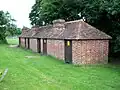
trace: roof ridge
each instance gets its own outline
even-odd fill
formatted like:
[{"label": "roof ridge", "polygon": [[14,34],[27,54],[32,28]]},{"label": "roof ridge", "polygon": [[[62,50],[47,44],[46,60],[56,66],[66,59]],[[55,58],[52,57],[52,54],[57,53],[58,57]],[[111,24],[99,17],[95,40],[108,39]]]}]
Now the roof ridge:
[{"label": "roof ridge", "polygon": [[64,23],[66,24],[70,23],[81,22],[81,20],[80,20],[77,20],[73,21],[68,21]]},{"label": "roof ridge", "polygon": [[45,28],[53,26],[54,25],[48,25],[44,26],[40,26],[39,28]]},{"label": "roof ridge", "polygon": [[96,31],[101,33],[102,34],[103,34],[108,37],[111,38],[113,38],[111,36],[102,31],[91,25],[85,22],[85,24],[93,28],[94,28],[93,31],[95,28]]},{"label": "roof ridge", "polygon": [[77,32],[78,32],[77,35],[76,39],[79,39],[80,37],[79,33],[80,35],[80,31],[82,24],[83,23],[79,22]]},{"label": "roof ridge", "polygon": [[49,38],[68,39],[77,39],[75,40],[82,39],[111,39],[111,36],[108,35],[102,31],[91,25],[81,20],[76,20],[74,21],[69,21],[64,23],[65,25],[65,30],[60,31],[62,32],[57,32],[57,33],[55,36],[53,33],[54,30],[52,29],[54,28],[53,25],[49,25],[40,27],[37,29],[39,29],[38,32],[37,32],[33,34],[32,31],[33,30],[30,30],[26,33],[23,35],[21,36],[25,37],[23,36],[32,37],[36,37],[45,38],[43,37]]}]

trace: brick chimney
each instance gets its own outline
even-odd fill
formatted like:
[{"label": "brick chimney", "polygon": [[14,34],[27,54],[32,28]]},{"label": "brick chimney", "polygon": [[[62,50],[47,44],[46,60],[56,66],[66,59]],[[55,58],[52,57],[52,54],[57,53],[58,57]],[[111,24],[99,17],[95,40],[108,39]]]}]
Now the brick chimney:
[{"label": "brick chimney", "polygon": [[24,27],[22,29],[22,34],[27,32],[29,29],[30,28]]},{"label": "brick chimney", "polygon": [[65,20],[61,19],[57,19],[59,20],[55,20],[54,19],[53,24],[54,33],[61,32],[64,30],[65,30]]},{"label": "brick chimney", "polygon": [[36,34],[39,30],[39,26],[33,26],[31,30],[32,30],[32,36]]}]

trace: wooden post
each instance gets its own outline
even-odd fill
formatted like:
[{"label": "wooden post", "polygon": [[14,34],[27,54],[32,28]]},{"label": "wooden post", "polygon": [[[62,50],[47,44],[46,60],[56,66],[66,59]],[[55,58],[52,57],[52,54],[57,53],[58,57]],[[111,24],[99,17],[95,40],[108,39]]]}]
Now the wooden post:
[{"label": "wooden post", "polygon": [[19,36],[19,48],[21,45],[21,38]]},{"label": "wooden post", "polygon": [[26,47],[26,37],[25,39],[25,49]]},{"label": "wooden post", "polygon": [[30,39],[28,37],[28,49],[30,49]]}]

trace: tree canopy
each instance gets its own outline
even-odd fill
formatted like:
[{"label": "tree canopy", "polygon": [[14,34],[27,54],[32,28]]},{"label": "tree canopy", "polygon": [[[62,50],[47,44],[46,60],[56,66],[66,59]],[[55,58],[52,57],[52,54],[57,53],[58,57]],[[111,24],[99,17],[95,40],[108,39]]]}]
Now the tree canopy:
[{"label": "tree canopy", "polygon": [[17,33],[17,27],[14,23],[15,21],[12,17],[11,19],[11,15],[7,12],[0,11],[0,43],[7,43],[6,38],[8,35],[13,35]]},{"label": "tree canopy", "polygon": [[[29,16],[32,25],[39,25],[39,26],[43,25],[43,22],[45,22],[45,26],[47,24],[51,24],[53,20],[58,19],[65,19],[67,21],[81,19],[82,16],[86,17],[87,22],[92,25],[101,30],[112,36],[113,38],[110,43],[111,43],[110,46],[111,50],[110,48],[111,55],[118,55],[114,53],[120,53],[120,1],[118,0],[36,0],[36,2],[32,8],[32,10]],[[81,13],[81,17],[78,16],[79,13]]]}]

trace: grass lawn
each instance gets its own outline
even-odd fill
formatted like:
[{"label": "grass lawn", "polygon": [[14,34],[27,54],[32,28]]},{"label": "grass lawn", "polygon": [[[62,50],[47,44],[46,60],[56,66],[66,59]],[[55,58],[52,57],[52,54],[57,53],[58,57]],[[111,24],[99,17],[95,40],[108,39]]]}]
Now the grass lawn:
[{"label": "grass lawn", "polygon": [[19,44],[19,40],[16,38],[7,38],[7,40],[9,44],[14,44],[12,45],[16,44]]},{"label": "grass lawn", "polygon": [[[4,78],[3,82],[0,83],[0,90],[120,90],[120,66],[110,65],[88,66],[77,66],[66,64],[63,62],[48,56],[40,56],[39,54],[33,53],[32,52],[28,50],[24,50],[19,48],[9,48],[8,45],[0,45],[0,69],[3,69],[8,68],[9,70],[6,77]],[[24,56],[36,56],[36,58],[27,58]],[[13,41],[9,40],[10,43],[11,41],[13,45],[14,44],[18,41]]]}]

